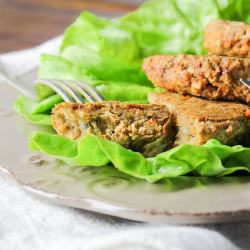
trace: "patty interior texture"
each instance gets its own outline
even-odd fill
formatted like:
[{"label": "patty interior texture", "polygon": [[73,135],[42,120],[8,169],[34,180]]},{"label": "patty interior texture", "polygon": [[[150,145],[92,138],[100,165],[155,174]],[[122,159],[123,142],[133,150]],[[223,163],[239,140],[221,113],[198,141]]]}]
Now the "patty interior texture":
[{"label": "patty interior texture", "polygon": [[189,96],[185,96],[175,93],[168,93],[162,94],[153,93],[149,94],[149,103],[166,105],[169,110],[176,118],[176,124],[178,128],[178,131],[176,136],[175,145],[186,144],[184,143],[201,145],[210,139],[218,139],[221,143],[229,145],[234,145],[242,141],[245,136],[249,136],[250,130],[250,108],[246,105],[230,102],[207,101],[209,100]]},{"label": "patty interior texture", "polygon": [[166,106],[158,105],[123,104],[119,102],[99,102],[97,103],[80,104],[70,103],[63,103],[56,105],[52,112],[52,120],[53,126],[59,134],[61,134],[70,139],[77,139],[86,134],[92,133],[105,139],[117,142],[125,147],[142,153],[148,157],[153,156],[171,147],[176,133],[174,126],[174,118],[169,112]]}]

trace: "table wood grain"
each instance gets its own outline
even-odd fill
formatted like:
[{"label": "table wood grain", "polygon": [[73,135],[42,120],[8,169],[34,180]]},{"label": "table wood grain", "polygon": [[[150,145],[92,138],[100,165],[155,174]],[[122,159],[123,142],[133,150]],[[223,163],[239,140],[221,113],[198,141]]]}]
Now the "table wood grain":
[{"label": "table wood grain", "polygon": [[128,1],[122,0],[118,1],[104,0],[27,0],[0,0],[0,53],[32,47],[41,43],[62,33],[69,24],[72,23],[81,12],[86,10],[91,11],[99,15],[111,17],[122,15],[137,8],[140,1]]}]

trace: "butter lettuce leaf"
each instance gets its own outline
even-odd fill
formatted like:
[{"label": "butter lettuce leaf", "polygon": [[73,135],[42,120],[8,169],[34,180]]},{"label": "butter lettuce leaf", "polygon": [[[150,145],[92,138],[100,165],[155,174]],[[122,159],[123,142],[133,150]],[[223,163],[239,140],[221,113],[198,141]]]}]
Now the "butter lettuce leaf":
[{"label": "butter lettuce leaf", "polygon": [[84,69],[88,74],[94,76],[96,79],[120,82],[127,82],[150,85],[150,84],[141,69],[141,61],[142,59],[141,52],[138,42],[134,39],[134,35],[130,30],[122,29],[118,24],[118,20],[112,20],[99,18],[87,12],[83,12],[78,18],[65,32],[63,42],[61,47],[60,56],[66,59],[79,67]]},{"label": "butter lettuce leaf", "polygon": [[155,182],[167,177],[176,177],[188,174],[199,176],[224,176],[240,170],[250,173],[250,164],[248,159],[250,158],[250,148],[246,148],[239,146],[231,147],[220,144],[217,140],[211,140],[202,146],[188,145],[184,144],[162,153],[152,158],[146,158],[140,153],[129,150],[114,142],[106,140],[91,134],[84,136],[76,141],[68,139],[59,135],[42,132],[34,132],[30,134],[29,143],[30,149],[36,151],[40,151],[63,161],[72,166],[101,166],[111,164],[120,171],[135,177],[146,180],[150,182]]},{"label": "butter lettuce leaf", "polygon": [[105,99],[106,100],[115,100],[123,102],[130,102],[134,101],[137,103],[147,103],[147,97],[148,93],[153,92],[160,92],[162,91],[158,88],[153,88],[145,86],[131,85],[125,85],[123,86],[114,84],[112,85],[101,85],[96,88],[101,92]]},{"label": "butter lettuce leaf", "polygon": [[62,98],[59,96],[55,94],[46,98],[41,101],[37,101],[23,96],[19,96],[14,103],[13,107],[16,112],[20,115],[24,117],[28,121],[31,123],[43,125],[51,125],[51,121],[50,116],[51,110],[54,105],[59,103],[62,102]]}]

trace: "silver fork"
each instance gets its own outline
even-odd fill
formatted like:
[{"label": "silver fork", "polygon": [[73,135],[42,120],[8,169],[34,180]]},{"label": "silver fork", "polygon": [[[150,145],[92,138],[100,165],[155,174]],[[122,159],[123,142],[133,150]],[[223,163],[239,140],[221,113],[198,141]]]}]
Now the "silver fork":
[{"label": "silver fork", "polygon": [[[45,85],[49,87],[55,91],[59,95],[60,95],[65,102],[79,102],[77,103],[94,102],[102,101],[105,99],[98,90],[92,86],[86,83],[76,80],[66,80],[46,79],[38,79],[33,82],[36,84],[40,84]],[[10,76],[4,69],[0,63],[0,79],[1,79],[10,86],[12,87],[22,94],[29,97],[34,98],[35,96],[34,91],[26,86],[20,84],[18,80]]]},{"label": "silver fork", "polygon": [[244,84],[244,85],[250,89],[250,81],[248,80],[246,80],[240,79],[240,82]]},{"label": "silver fork", "polygon": [[65,102],[70,102],[85,103],[85,99],[88,102],[94,102],[102,101],[105,99],[102,95],[97,89],[90,85],[77,80],[66,80],[46,79],[38,79],[33,83],[38,84],[46,85],[55,91],[58,95],[60,95]]}]

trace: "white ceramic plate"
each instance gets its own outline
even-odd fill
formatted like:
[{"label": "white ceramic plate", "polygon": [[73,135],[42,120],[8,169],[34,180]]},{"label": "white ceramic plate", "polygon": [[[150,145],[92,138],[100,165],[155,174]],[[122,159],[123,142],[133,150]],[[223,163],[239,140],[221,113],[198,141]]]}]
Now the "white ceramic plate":
[{"label": "white ceramic plate", "polygon": [[[42,155],[30,152],[28,148],[28,135],[31,131],[45,128],[31,125],[12,111],[11,105],[17,94],[6,86],[0,83],[0,170],[15,180],[25,190],[38,197],[56,203],[68,206],[75,207],[134,220],[143,221],[177,223],[202,223],[223,222],[250,219],[250,177],[199,178],[195,177],[183,177],[165,180],[155,184],[151,184],[128,176],[117,171],[111,167],[94,168],[90,167],[72,167],[64,165],[60,162]],[[22,77],[27,81],[32,82],[34,73]]]}]

